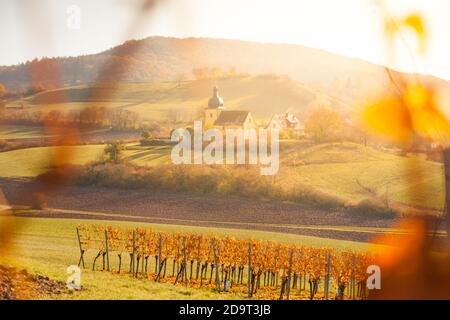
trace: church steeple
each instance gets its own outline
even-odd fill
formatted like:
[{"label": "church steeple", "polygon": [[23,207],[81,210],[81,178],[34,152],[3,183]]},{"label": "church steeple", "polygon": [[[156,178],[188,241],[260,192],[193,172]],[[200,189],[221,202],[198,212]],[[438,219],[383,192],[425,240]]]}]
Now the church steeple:
[{"label": "church steeple", "polygon": [[224,108],[224,104],[223,100],[219,95],[218,87],[214,85],[213,90],[213,96],[209,99],[208,104],[208,109],[222,109]]}]

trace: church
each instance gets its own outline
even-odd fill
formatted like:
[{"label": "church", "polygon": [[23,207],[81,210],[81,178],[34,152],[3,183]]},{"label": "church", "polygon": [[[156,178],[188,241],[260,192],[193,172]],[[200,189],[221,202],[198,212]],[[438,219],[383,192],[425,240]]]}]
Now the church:
[{"label": "church", "polygon": [[233,110],[226,110],[224,106],[224,100],[220,96],[216,85],[213,89],[213,96],[209,99],[208,103],[208,107],[204,110],[204,124],[205,128],[216,128],[221,130],[232,129],[242,129],[245,131],[251,129],[255,129],[256,127],[253,117],[249,111]]}]

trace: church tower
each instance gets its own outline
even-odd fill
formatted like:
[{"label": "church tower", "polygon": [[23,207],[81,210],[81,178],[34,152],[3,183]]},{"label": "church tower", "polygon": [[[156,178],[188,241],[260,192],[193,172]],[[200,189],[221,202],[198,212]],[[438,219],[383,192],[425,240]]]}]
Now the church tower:
[{"label": "church tower", "polygon": [[214,126],[214,124],[222,110],[224,110],[224,103],[222,98],[220,97],[217,86],[214,86],[213,91],[213,96],[209,99],[208,103],[208,107],[205,109],[204,114],[204,126],[208,128]]}]

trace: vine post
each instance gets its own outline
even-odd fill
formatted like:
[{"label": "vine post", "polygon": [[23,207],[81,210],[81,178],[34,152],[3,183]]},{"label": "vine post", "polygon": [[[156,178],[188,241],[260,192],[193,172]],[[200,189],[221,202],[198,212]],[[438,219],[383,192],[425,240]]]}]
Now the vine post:
[{"label": "vine post", "polygon": [[292,269],[293,261],[293,250],[291,250],[290,253],[289,266],[288,277],[287,282],[286,299],[289,300],[291,284]]},{"label": "vine post", "polygon": [[331,261],[330,253],[327,253],[326,271],[325,282],[324,288],[325,300],[328,300],[329,291],[330,275],[330,259]]},{"label": "vine post", "polygon": [[251,290],[251,243],[249,240],[248,247],[248,280],[247,278],[248,286],[248,290],[247,288],[248,294],[249,299],[252,295]]},{"label": "vine post", "polygon": [[78,226],[76,229],[77,234],[77,238],[79,246],[80,252],[80,258],[78,264],[78,266],[82,265],[83,269],[85,268],[84,255],[84,250],[83,250],[80,236]]},{"label": "vine post", "polygon": [[105,243],[106,257],[107,267],[107,271],[110,271],[109,253],[109,247],[108,236],[108,232],[105,228]]},{"label": "vine post", "polygon": [[355,255],[353,255],[352,262],[353,263],[352,266],[353,270],[352,275],[352,280],[353,284],[352,289],[352,299],[355,299],[356,295],[356,286],[355,288],[356,282],[355,272],[356,266],[356,259]]},{"label": "vine post", "polygon": [[135,230],[133,230],[132,235],[132,264],[131,262],[132,268],[132,274],[134,277],[135,265],[135,246],[136,234]]},{"label": "vine post", "polygon": [[162,266],[162,237],[161,233],[159,233],[159,237],[158,252],[158,264],[157,273],[160,274],[161,270],[160,270]]},{"label": "vine post", "polygon": [[186,237],[183,237],[183,260],[184,266],[183,268],[184,282],[186,286],[188,285],[187,272],[187,265],[186,248]]},{"label": "vine post", "polygon": [[214,258],[215,270],[216,282],[216,286],[219,293],[220,291],[220,282],[218,266],[218,261],[216,253],[215,244],[215,239],[212,239],[212,246]]}]

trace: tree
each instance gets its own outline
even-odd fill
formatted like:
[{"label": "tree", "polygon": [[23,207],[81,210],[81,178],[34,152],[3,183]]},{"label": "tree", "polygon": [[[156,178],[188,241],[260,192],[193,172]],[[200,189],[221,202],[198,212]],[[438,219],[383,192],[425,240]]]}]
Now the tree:
[{"label": "tree", "polygon": [[209,70],[209,78],[214,79],[218,79],[223,77],[225,73],[224,73],[223,69],[219,67],[216,67]]},{"label": "tree", "polygon": [[225,73],[223,69],[219,67],[210,68],[204,67],[206,68],[193,68],[192,73],[196,79],[196,80],[209,79],[218,79],[224,77]]},{"label": "tree", "polygon": [[207,68],[194,68],[192,71],[192,73],[194,76],[196,80],[199,80],[204,79],[208,76],[206,76],[207,72]]},{"label": "tree", "polygon": [[284,140],[291,139],[295,139],[297,136],[294,130],[290,129],[286,129],[288,130],[284,130],[280,131],[280,139]]},{"label": "tree", "polygon": [[235,67],[233,66],[231,67],[230,67],[228,71],[228,75],[229,77],[233,77],[237,76],[237,72]]},{"label": "tree", "polygon": [[312,139],[317,143],[328,142],[340,140],[342,133],[344,125],[342,118],[339,113],[328,108],[320,107],[311,111],[307,118],[305,122],[305,134]]},{"label": "tree", "polygon": [[143,139],[147,140],[151,140],[153,137],[152,133],[148,130],[144,130],[146,131],[143,131],[141,135]]},{"label": "tree", "polygon": [[104,154],[107,156],[107,160],[111,162],[119,163],[121,160],[122,152],[125,148],[123,144],[118,142],[114,142],[107,145],[104,150]]},{"label": "tree", "polygon": [[44,121],[48,124],[51,124],[56,125],[61,123],[63,119],[63,115],[61,111],[57,110],[53,110],[51,111],[45,115]]}]

